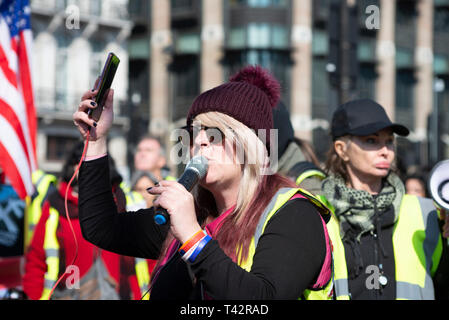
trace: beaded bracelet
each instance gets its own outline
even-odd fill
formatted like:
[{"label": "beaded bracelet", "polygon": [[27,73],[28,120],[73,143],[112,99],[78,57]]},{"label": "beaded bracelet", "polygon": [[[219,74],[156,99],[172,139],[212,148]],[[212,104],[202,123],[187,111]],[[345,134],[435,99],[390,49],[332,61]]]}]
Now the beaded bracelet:
[{"label": "beaded bracelet", "polygon": [[193,263],[198,255],[202,250],[207,243],[212,239],[209,235],[206,235],[200,242],[196,247],[194,252],[193,253],[188,259],[189,262]]},{"label": "beaded bracelet", "polygon": [[200,240],[205,237],[206,234],[205,231],[201,230],[196,233],[190,238],[185,242],[183,244],[178,250],[178,251],[181,255],[185,255],[185,253],[189,251],[195,244],[199,243]]}]

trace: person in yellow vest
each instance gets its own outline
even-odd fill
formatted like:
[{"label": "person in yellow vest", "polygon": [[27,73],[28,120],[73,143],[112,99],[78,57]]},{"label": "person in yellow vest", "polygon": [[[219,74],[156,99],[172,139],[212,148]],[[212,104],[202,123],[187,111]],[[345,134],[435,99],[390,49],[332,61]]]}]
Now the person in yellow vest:
[{"label": "person in yellow vest", "polygon": [[131,182],[131,186],[132,190],[140,194],[144,198],[145,202],[145,207],[149,208],[153,206],[153,202],[156,197],[150,194],[146,191],[149,187],[155,186],[159,181],[154,175],[149,172],[143,171],[137,171],[133,173],[133,178]]},{"label": "person in yellow vest", "polygon": [[53,192],[56,188],[57,182],[57,178],[55,175],[47,173],[42,170],[38,169],[32,173],[32,181],[35,188],[35,191],[31,198],[26,210],[27,214],[26,226],[25,241],[25,247],[28,248],[34,233],[35,228],[42,214],[42,208],[44,203],[47,199],[49,194]]},{"label": "person in yellow vest", "polygon": [[[84,142],[77,142],[68,154],[59,178],[53,191],[50,192],[41,206],[41,215],[35,229],[26,257],[23,279],[23,285],[24,291],[30,299],[73,299],[77,300],[92,299],[128,299],[132,288],[128,278],[134,274],[134,270],[125,273],[126,257],[102,250],[83,239],[81,235],[78,212],[78,186],[76,178],[69,187],[68,184],[81,157],[84,146]],[[122,178],[115,169],[112,160],[108,167],[107,182],[114,203],[119,211],[125,211],[125,196],[119,186]],[[61,275],[65,275],[54,291],[54,295],[50,296],[53,287]],[[65,207],[66,190],[68,190],[67,197],[67,214]],[[136,294],[140,297],[138,290]]]},{"label": "person in yellow vest", "polygon": [[[104,181],[107,177],[107,151],[106,136],[111,124],[113,94],[109,95],[101,118],[94,129],[96,138],[90,142],[86,159],[82,164],[79,177],[80,195],[79,209],[81,227],[87,240],[108,250],[123,254],[146,258],[160,258],[152,277],[150,299],[328,299],[332,297],[332,267],[331,248],[326,226],[329,216],[329,210],[312,195],[300,189],[291,181],[267,170],[268,151],[272,142],[268,131],[273,128],[272,111],[280,96],[279,83],[265,70],[258,66],[250,66],[242,69],[227,82],[203,93],[195,99],[189,111],[181,142],[192,156],[200,154],[208,160],[208,172],[191,193],[176,181],[159,181],[158,185],[147,191],[158,196],[153,208],[122,214],[116,211]],[[87,136],[87,126],[93,124],[86,114],[94,93],[86,92],[73,118],[83,137]],[[160,226],[154,222],[154,209],[164,207],[169,214],[169,223]],[[265,135],[256,135],[265,130]]]},{"label": "person in yellow vest", "polygon": [[[169,171],[166,166],[166,162],[165,149],[159,139],[148,134],[141,137],[138,142],[136,151],[134,155],[134,168],[137,173],[142,172],[146,172],[150,174],[153,178],[152,180],[158,181],[165,180],[177,180],[172,176],[170,175]],[[134,174],[131,180],[136,180]]]},{"label": "person in yellow vest", "polygon": [[[442,222],[431,199],[406,194],[404,184],[394,172],[395,148],[395,134],[406,137],[410,131],[402,125],[391,122],[382,106],[370,99],[357,99],[339,106],[333,115],[331,127],[333,142],[327,157],[326,170],[329,175],[322,184],[322,200],[326,201],[333,212],[333,216],[328,226],[334,249],[335,290],[338,299],[435,299],[435,286],[444,285],[448,280],[448,267],[440,263],[442,255],[447,255],[447,242],[443,241],[439,226]],[[437,282],[433,281],[438,274],[442,275]]]}]

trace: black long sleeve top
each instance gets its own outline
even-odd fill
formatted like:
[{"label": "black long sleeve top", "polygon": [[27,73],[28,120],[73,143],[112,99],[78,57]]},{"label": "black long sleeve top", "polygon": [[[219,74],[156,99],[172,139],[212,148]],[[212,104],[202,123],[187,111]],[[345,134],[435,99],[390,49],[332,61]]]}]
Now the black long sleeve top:
[{"label": "black long sleeve top", "polygon": [[[303,291],[315,283],[325,258],[326,248],[323,226],[319,214],[313,205],[304,199],[294,199],[285,204],[268,223],[265,230],[258,243],[250,272],[243,269],[231,260],[223,251],[216,240],[209,241],[197,257],[194,263],[185,263],[178,253],[162,268],[152,288],[151,299],[201,299],[201,289],[210,297],[216,299],[296,299],[302,295]],[[112,196],[109,180],[108,156],[84,162],[81,167],[79,177],[79,215],[83,235],[87,240],[104,249],[125,255],[154,259],[158,258],[169,227],[156,225],[153,219],[153,208],[145,209],[134,212],[118,212]]]}]

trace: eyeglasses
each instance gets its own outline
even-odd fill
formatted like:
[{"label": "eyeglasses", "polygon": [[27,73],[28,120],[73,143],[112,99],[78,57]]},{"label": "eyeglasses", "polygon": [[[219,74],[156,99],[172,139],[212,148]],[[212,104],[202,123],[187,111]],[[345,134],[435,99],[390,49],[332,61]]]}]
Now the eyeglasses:
[{"label": "eyeglasses", "polygon": [[191,126],[186,126],[179,128],[188,133],[188,137],[187,135],[181,133],[178,138],[178,141],[182,144],[186,146],[192,146],[195,139],[200,132],[200,131],[204,130],[208,139],[209,143],[215,145],[222,144],[225,136],[220,129],[216,127],[199,126],[195,126],[189,125]]}]

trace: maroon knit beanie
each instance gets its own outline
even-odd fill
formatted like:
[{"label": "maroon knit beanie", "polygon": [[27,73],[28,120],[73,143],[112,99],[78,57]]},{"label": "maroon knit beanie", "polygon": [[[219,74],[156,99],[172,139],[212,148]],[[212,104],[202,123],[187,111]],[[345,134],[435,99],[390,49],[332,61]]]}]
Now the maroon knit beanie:
[{"label": "maroon knit beanie", "polygon": [[246,66],[230,78],[228,82],[204,92],[195,99],[187,115],[187,125],[191,125],[194,118],[199,114],[212,111],[220,112],[230,116],[244,124],[251,129],[254,129],[257,136],[259,129],[266,129],[266,145],[269,151],[270,135],[269,129],[273,129],[273,121],[272,110],[278,103],[280,96],[280,86],[278,81],[266,70],[258,66]]}]

